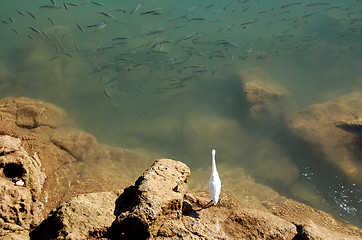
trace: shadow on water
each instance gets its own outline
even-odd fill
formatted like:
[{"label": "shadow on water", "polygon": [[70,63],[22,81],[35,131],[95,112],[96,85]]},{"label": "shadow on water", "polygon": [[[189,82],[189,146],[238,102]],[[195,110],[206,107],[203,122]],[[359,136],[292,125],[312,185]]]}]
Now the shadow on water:
[{"label": "shadow on water", "polygon": [[[340,219],[343,219],[357,226],[361,227],[362,217],[360,213],[362,210],[360,202],[362,198],[361,185],[355,182],[351,182],[350,178],[342,173],[341,170],[326,162],[326,158],[316,147],[309,144],[291,133],[288,129],[282,127],[270,138],[281,146],[283,150],[293,161],[300,171],[296,181],[300,183],[299,188],[293,190],[290,186],[286,186],[282,183],[259,180],[265,184],[269,185],[283,195],[290,197],[321,210],[328,212]],[[308,190],[304,191],[306,187]]]}]

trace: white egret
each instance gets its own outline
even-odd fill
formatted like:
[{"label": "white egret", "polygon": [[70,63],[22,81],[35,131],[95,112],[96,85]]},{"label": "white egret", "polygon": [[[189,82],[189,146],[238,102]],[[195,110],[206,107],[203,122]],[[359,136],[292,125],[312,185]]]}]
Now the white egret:
[{"label": "white egret", "polygon": [[209,183],[209,189],[214,205],[215,205],[218,203],[220,194],[221,192],[221,181],[218,174],[216,166],[215,157],[216,153],[216,149],[214,147],[212,150],[212,171]]}]

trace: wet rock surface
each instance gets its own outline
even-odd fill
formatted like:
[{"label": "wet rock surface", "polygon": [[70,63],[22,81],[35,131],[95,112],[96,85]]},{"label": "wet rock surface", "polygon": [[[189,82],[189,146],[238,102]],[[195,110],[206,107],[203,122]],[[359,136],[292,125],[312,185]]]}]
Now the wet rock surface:
[{"label": "wet rock surface", "polygon": [[[219,205],[202,209],[211,198],[204,190],[187,190],[187,182],[191,171],[184,163],[168,159],[159,159],[141,175],[150,161],[144,156],[123,148],[116,148],[101,144],[91,135],[76,129],[63,110],[53,105],[36,100],[24,98],[17,99],[7,98],[0,101],[0,109],[2,116],[0,127],[0,239],[177,239],[357,239],[361,239],[362,231],[356,227],[341,222],[328,214],[292,200],[282,197],[270,188],[256,183],[248,177],[244,179],[235,179],[235,172],[242,173],[243,169],[231,169],[219,164],[223,173],[223,180],[235,183],[230,189],[242,193],[237,197],[224,190]],[[356,128],[353,120],[343,118],[343,124]],[[269,197],[258,196],[255,187],[262,188],[264,193],[268,193]],[[282,180],[289,184],[298,185],[292,176]],[[209,173],[194,172],[202,175],[202,179],[208,179]],[[48,124],[47,120],[54,117],[62,119]],[[275,175],[266,175],[267,180],[274,179]],[[134,176],[140,176],[133,186]],[[275,153],[275,161],[282,155]],[[266,145],[273,148],[273,144],[267,142]],[[296,187],[297,193],[301,187]],[[44,114],[41,109],[46,109]]]},{"label": "wet rock surface", "polygon": [[325,103],[313,105],[294,113],[289,116],[287,121],[292,132],[310,146],[311,150],[320,152],[320,159],[337,167],[345,174],[358,183],[362,183],[362,177],[360,173],[362,172],[362,165],[360,160],[362,155],[362,140],[361,129],[362,107],[362,92],[359,91],[346,94],[332,101]]}]

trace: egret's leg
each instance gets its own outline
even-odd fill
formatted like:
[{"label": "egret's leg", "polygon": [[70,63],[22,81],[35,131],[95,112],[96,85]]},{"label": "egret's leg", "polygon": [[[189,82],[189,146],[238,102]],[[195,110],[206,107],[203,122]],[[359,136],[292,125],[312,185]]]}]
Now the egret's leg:
[{"label": "egret's leg", "polygon": [[213,205],[210,203],[213,203],[213,200],[211,200],[200,209],[196,211],[199,211],[210,207]]}]

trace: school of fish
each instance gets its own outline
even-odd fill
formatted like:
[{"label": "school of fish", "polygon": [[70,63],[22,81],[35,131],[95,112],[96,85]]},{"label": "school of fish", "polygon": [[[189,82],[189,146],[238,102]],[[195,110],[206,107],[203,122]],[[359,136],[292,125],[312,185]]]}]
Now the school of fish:
[{"label": "school of fish", "polygon": [[[182,0],[164,1],[149,0],[139,1],[121,1],[117,2],[80,0],[76,1],[44,0],[33,10],[18,8],[1,17],[1,21],[7,29],[15,34],[24,35],[33,42],[40,39],[53,48],[54,54],[48,57],[50,62],[63,58],[74,61],[76,55],[86,58],[91,70],[89,79],[98,79],[105,97],[111,101],[116,93],[129,94],[137,96],[147,94],[159,94],[164,92],[186,90],[188,82],[196,80],[200,77],[212,77],[220,70],[251,59],[255,61],[272,61],[276,58],[287,58],[295,56],[323,52],[337,58],[350,54],[362,54],[362,0],[340,1],[278,1],[242,0],[186,1]],[[19,18],[26,18],[28,26],[16,25]],[[74,43],[71,48],[62,43],[71,38]],[[83,17],[77,12],[79,8],[87,15]],[[74,18],[73,24],[69,24],[69,18]],[[61,35],[56,33],[69,29]]]}]

